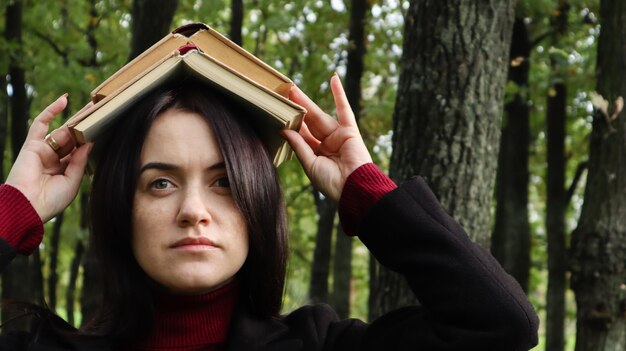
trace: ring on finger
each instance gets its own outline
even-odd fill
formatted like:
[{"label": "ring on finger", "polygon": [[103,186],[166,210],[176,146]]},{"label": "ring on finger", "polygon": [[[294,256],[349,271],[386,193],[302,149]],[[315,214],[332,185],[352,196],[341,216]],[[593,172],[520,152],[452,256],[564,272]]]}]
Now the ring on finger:
[{"label": "ring on finger", "polygon": [[54,152],[56,152],[61,148],[60,146],[51,134],[49,134],[45,136],[44,140],[51,148]]}]

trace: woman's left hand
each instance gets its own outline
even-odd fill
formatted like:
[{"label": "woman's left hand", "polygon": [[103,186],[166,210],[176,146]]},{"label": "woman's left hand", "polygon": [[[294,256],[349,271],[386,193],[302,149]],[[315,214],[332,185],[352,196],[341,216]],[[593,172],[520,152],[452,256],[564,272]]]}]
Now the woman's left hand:
[{"label": "woman's left hand", "polygon": [[353,111],[350,106],[338,76],[334,74],[330,81],[330,86],[333,94],[338,120],[325,113],[298,88],[293,88],[290,96],[293,101],[307,109],[302,126],[299,133],[291,130],[284,130],[283,135],[294,150],[312,184],[327,197],[338,203],[344,185],[348,176],[361,165],[372,162],[371,157],[360,134]]},{"label": "woman's left hand", "polygon": [[46,137],[50,123],[67,106],[67,97],[64,95],[48,106],[33,122],[30,128],[26,139],[12,167],[6,180],[6,184],[10,185],[20,191],[30,202],[43,221],[47,221],[68,206],[77,194],[91,148],[91,143],[76,147],[68,127],[64,126],[51,132],[53,143],[47,142]]}]

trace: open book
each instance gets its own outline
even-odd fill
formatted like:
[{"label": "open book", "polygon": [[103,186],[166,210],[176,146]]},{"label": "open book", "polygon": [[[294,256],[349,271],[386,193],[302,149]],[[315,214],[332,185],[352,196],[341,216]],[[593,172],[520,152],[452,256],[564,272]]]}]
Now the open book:
[{"label": "open book", "polygon": [[285,76],[227,38],[203,23],[190,23],[174,30],[123,67],[92,91],[92,98],[95,103],[110,94],[163,58],[179,48],[184,46],[191,45],[195,46],[218,62],[263,86],[287,98],[292,82]]},{"label": "open book", "polygon": [[[298,130],[306,110],[284,97],[293,83],[276,71],[248,53],[243,55],[243,49],[231,50],[231,55],[239,55],[240,59],[249,63],[245,66],[255,65],[255,69],[248,68],[245,72],[237,70],[232,64],[234,60],[228,65],[217,59],[210,53],[204,52],[195,43],[189,43],[163,54],[160,46],[168,37],[173,38],[170,34],[135,60],[132,61],[97,88],[92,94],[95,105],[71,118],[68,125],[78,143],[83,143],[94,140],[107,126],[131,106],[144,96],[158,87],[172,80],[184,78],[200,80],[209,87],[224,92],[251,111],[250,122],[264,142],[276,166],[286,159],[291,158],[291,147],[279,136],[279,131],[286,128]],[[260,79],[269,74],[276,77],[271,83],[268,79]],[[267,74],[259,75],[261,70]],[[158,60],[154,53],[159,53]]]}]

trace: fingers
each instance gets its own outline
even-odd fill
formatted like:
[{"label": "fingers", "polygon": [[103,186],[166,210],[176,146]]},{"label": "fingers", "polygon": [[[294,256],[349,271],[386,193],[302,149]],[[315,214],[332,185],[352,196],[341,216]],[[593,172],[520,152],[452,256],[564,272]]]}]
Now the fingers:
[{"label": "fingers", "polygon": [[305,116],[305,121],[312,136],[321,141],[334,132],[341,126],[353,127],[357,127],[356,119],[346,95],[338,75],[336,73],[331,77],[330,84],[331,90],[334,98],[338,119],[337,121],[324,112],[297,87],[292,87],[291,96],[292,100],[306,108],[308,112]]},{"label": "fingers", "polygon": [[[47,134],[48,129],[51,122],[58,114],[64,110],[67,105],[67,94],[64,94],[51,104],[39,115],[35,119],[29,131],[28,139],[35,140],[43,140],[51,150],[57,154],[60,159],[71,153],[75,146],[75,141],[67,125],[64,125]],[[86,106],[82,109],[89,107],[91,103]]]},{"label": "fingers", "polygon": [[40,158],[42,164],[49,174],[54,174],[62,173],[64,168],[59,168],[59,161],[63,162],[71,153],[75,148],[75,142],[67,126],[63,126],[49,133],[44,139],[26,141],[30,144],[23,146],[36,151]]},{"label": "fingers", "polygon": [[90,143],[82,145],[72,152],[69,162],[65,171],[65,175],[73,181],[80,181],[84,173],[90,151],[92,150],[93,144]]},{"label": "fingers", "polygon": [[353,111],[348,100],[338,75],[336,73],[331,77],[330,86],[332,91],[337,112],[338,119],[340,125],[345,126],[350,126],[357,127],[356,119]]},{"label": "fingers", "polygon": [[52,131],[49,134],[56,142],[58,144],[59,148],[56,152],[60,159],[69,154],[75,148],[76,144],[74,138],[73,138],[69,129],[65,124],[59,128]]},{"label": "fingers", "polygon": [[291,91],[290,97],[293,101],[302,106],[307,110],[304,120],[308,125],[311,132],[317,139],[322,140],[328,135],[332,133],[338,126],[337,121],[327,114],[301,91],[298,87],[294,86]]},{"label": "fingers", "polygon": [[67,103],[67,94],[64,94],[55,101],[48,106],[36,117],[31,126],[28,133],[27,139],[31,139],[40,140],[44,138],[47,133],[50,122],[66,107]]},{"label": "fingers", "polygon": [[292,130],[285,129],[281,131],[282,136],[286,139],[296,154],[302,165],[307,174],[311,168],[316,156],[313,150],[299,133]]},{"label": "fingers", "polygon": [[317,138],[315,138],[309,129],[306,123],[302,123],[301,129],[300,129],[299,133],[303,138],[310,148],[314,150],[314,152],[315,152],[321,143]]}]

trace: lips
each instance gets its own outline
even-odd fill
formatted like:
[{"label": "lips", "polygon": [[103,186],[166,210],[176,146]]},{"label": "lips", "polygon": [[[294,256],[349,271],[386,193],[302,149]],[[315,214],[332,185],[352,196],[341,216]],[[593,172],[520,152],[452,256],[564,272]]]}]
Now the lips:
[{"label": "lips", "polygon": [[195,238],[187,237],[185,238],[180,240],[171,245],[171,248],[176,248],[190,246],[198,246],[217,247],[217,245],[209,239],[205,237],[201,237]]}]

